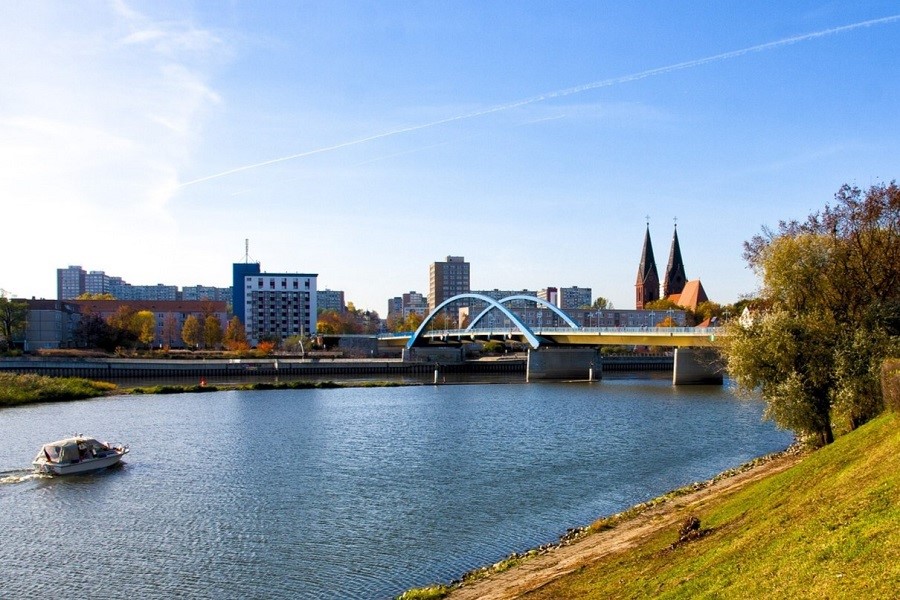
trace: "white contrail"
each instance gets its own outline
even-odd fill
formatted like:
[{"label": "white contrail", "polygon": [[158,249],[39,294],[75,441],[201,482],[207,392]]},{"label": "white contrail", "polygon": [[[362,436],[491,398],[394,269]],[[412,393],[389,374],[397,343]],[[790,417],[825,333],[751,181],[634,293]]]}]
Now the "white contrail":
[{"label": "white contrail", "polygon": [[894,15],[787,38],[711,56],[647,70],[637,73],[594,82],[547,93],[506,104],[491,107],[431,122],[409,126],[337,144],[235,168],[180,184],[179,188],[185,187],[244,171],[255,169],[269,165],[302,158],[401,134],[429,128],[457,121],[464,120],[509,110],[523,106],[572,95],[592,90],[630,82],[739,57],[747,54],[766,51],[822,37],[838,34],[852,30],[900,21],[900,15]]}]

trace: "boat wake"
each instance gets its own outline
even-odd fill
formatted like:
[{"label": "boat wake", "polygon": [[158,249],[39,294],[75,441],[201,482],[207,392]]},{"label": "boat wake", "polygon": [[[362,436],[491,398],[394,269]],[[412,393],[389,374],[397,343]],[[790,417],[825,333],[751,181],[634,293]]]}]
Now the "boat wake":
[{"label": "boat wake", "polygon": [[0,485],[9,484],[16,484],[35,479],[44,479],[49,477],[48,475],[35,472],[34,470],[24,469],[18,469],[20,470],[4,471],[0,471]]}]

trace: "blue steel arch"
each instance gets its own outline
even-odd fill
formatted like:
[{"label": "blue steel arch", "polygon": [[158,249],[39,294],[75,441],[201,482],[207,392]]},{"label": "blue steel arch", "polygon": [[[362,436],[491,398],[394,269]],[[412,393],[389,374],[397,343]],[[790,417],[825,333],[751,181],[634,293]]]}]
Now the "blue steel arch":
[{"label": "blue steel arch", "polygon": [[[531,301],[537,304],[541,304],[552,310],[556,314],[562,318],[568,325],[574,329],[579,329],[579,326],[567,315],[560,309],[548,301],[534,296],[520,295],[514,295],[502,298],[496,302],[502,304],[517,300]],[[492,310],[495,306],[489,306],[475,317],[467,328],[467,331],[473,329],[476,324]]]},{"label": "blue steel arch", "polygon": [[407,343],[407,348],[412,348],[419,339],[431,321],[443,307],[457,300],[468,298],[480,300],[490,305],[490,308],[496,308],[509,318],[511,322],[517,326],[531,346],[536,349],[540,346],[540,342],[532,331],[519,320],[518,317],[507,308],[491,298],[480,294],[468,293],[464,293],[452,297],[439,304],[426,318],[420,325]]}]

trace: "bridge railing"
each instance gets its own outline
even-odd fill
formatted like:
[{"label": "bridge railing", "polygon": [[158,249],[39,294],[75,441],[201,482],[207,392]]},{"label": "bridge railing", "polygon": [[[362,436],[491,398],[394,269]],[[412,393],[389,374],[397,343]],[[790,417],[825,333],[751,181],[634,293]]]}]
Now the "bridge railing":
[{"label": "bridge railing", "polygon": [[[697,327],[582,327],[578,328],[562,327],[545,327],[537,326],[532,330],[536,335],[547,334],[632,334],[636,335],[647,334],[660,336],[671,335],[684,335],[703,336],[720,335],[724,328],[716,327],[701,328]],[[466,337],[490,334],[497,335],[517,335],[521,333],[518,328],[485,327],[472,329],[436,330],[429,331],[422,333],[427,337]],[[380,333],[379,339],[405,339],[410,337],[414,332]]]}]

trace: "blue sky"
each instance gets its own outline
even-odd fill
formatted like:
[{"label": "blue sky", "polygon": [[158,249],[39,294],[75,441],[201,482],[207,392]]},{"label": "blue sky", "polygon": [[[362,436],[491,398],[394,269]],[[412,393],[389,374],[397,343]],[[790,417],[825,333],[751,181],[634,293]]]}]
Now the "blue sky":
[{"label": "blue sky", "polygon": [[73,264],[123,277],[132,284],[230,285],[231,263],[243,260],[245,239],[265,272],[318,272],[320,289],[341,289],[356,306],[386,313],[387,299],[412,290],[428,293],[428,264],[454,254],[467,257],[474,289],[538,289],[549,286],[588,286],[620,308],[633,308],[635,278],[647,216],[661,270],[667,259],[675,217],[688,278],[700,278],[713,301],[731,303],[758,285],[741,258],[742,242],[780,219],[801,218],[825,205],[844,182],[864,186],[897,178],[900,132],[900,2],[596,2],[48,2],[0,3],[0,194],[6,242],[0,286],[19,297],[55,297],[55,269]]}]

